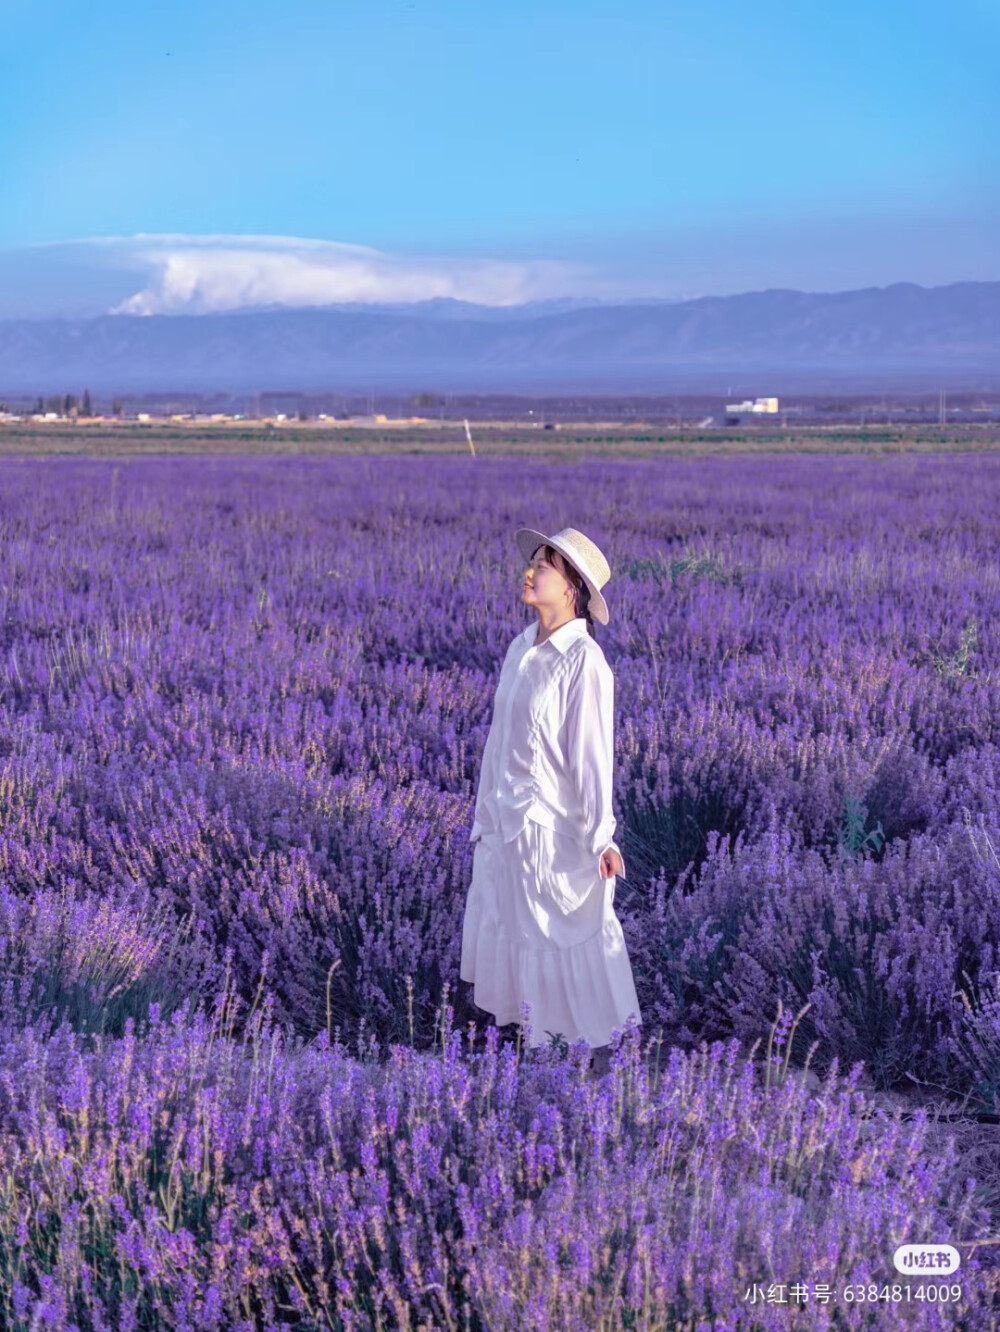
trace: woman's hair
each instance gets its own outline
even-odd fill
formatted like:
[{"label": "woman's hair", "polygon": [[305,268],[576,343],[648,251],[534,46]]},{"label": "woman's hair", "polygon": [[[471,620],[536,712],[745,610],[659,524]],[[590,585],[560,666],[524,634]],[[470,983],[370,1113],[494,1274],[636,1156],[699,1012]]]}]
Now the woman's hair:
[{"label": "woman's hair", "polygon": [[596,638],[594,622],[590,608],[590,591],[577,569],[556,550],[550,546],[546,545],[542,547],[543,557],[560,570],[571,584],[575,593],[575,616],[585,618],[588,631],[591,637]]}]

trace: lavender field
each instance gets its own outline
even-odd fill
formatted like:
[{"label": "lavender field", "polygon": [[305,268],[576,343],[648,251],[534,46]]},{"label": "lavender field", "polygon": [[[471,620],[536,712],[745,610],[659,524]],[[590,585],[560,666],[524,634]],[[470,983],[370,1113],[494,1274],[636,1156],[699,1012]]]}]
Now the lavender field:
[{"label": "lavender field", "polygon": [[[563,462],[461,457],[3,459],[0,481],[0,1328],[446,1330],[477,1332],[1000,1327],[1000,1090],[1000,453],[721,457]],[[611,622],[597,634],[615,676],[617,837],[629,871],[616,896],[644,1019],[625,1033],[606,1080],[587,1077],[583,1046],[526,1052],[513,1027],[496,1032],[457,979],[474,795],[500,661],[526,619],[514,529],[580,526],[609,556]],[[901,1243],[955,1244],[963,1260],[954,1276],[896,1273],[891,1253]],[[904,1091],[981,1117],[954,1138],[924,1112],[893,1118],[878,1097]]]}]

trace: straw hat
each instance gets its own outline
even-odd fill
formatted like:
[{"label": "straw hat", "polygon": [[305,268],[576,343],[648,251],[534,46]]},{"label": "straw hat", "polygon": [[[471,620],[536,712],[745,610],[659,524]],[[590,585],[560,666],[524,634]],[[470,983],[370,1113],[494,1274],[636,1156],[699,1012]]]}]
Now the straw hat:
[{"label": "straw hat", "polygon": [[571,528],[563,528],[552,537],[532,529],[517,529],[515,537],[519,551],[526,564],[530,562],[535,551],[539,545],[548,545],[559,552],[582,576],[590,592],[590,609],[594,619],[604,625],[608,623],[609,615],[606,603],[599,589],[609,581],[611,571],[605,556],[593,542],[578,530]]}]

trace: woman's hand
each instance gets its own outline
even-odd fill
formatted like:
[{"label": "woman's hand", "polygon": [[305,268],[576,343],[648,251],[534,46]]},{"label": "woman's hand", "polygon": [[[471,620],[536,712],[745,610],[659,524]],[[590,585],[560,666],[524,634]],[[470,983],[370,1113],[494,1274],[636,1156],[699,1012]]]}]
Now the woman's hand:
[{"label": "woman's hand", "polygon": [[622,858],[619,852],[613,848],[608,848],[603,852],[600,862],[600,870],[602,879],[621,874],[624,867]]}]

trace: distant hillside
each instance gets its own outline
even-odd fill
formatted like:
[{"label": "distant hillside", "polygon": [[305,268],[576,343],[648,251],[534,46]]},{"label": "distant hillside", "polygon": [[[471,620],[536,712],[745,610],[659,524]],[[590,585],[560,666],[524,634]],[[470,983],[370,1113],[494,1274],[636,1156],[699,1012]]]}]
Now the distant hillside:
[{"label": "distant hillside", "polygon": [[830,295],[781,290],[677,302],[584,307],[543,314],[536,308],[484,312],[475,306],[430,310],[415,307],[246,311],[221,315],[0,320],[0,392],[187,390],[352,389],[379,387],[543,391],[651,391],[722,386],[755,376],[769,392],[884,387],[1000,386],[1000,283],[961,283],[933,289],[907,283]]}]

